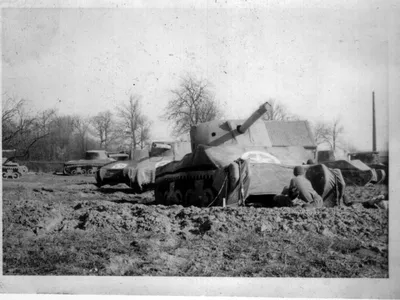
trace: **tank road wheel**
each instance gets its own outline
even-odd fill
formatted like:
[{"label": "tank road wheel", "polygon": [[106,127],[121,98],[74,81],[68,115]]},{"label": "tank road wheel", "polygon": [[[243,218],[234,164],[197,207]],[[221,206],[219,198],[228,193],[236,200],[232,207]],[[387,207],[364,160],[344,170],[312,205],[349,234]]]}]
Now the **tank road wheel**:
[{"label": "tank road wheel", "polygon": [[199,199],[200,203],[199,207],[207,207],[211,204],[215,197],[213,190],[209,188],[205,189],[204,189],[202,193],[201,199]]},{"label": "tank road wheel", "polygon": [[182,205],[187,207],[195,204],[195,191],[192,189],[188,189],[185,194]]},{"label": "tank road wheel", "polygon": [[87,170],[87,174],[90,175],[94,175],[95,173],[93,168],[91,168]]},{"label": "tank road wheel", "polygon": [[20,177],[19,173],[15,172],[12,174],[12,178],[14,179],[18,179]]},{"label": "tank road wheel", "polygon": [[165,191],[163,195],[163,198],[161,204],[166,206],[170,205],[169,192],[167,191]]},{"label": "tank road wheel", "polygon": [[85,169],[81,169],[80,173],[83,175],[87,174],[86,173],[86,170]]},{"label": "tank road wheel", "polygon": [[4,172],[3,171],[2,176],[4,179],[7,178],[7,174],[8,173]]},{"label": "tank road wheel", "polygon": [[179,204],[177,205],[182,204],[183,198],[183,196],[180,190],[175,190],[170,200],[170,204]]},{"label": "tank road wheel", "polygon": [[155,191],[155,204],[158,205],[163,205],[165,200],[164,197],[163,188],[162,190],[161,184],[160,186],[156,186]]},{"label": "tank road wheel", "polygon": [[76,175],[77,173],[77,171],[75,169],[71,171],[72,176],[73,175]]}]

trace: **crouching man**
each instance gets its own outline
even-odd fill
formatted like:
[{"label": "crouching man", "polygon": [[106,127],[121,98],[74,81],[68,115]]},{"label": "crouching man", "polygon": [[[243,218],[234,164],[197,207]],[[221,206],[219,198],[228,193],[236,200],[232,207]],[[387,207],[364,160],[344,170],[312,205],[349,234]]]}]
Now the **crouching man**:
[{"label": "crouching man", "polygon": [[323,206],[323,200],[319,194],[315,191],[311,183],[305,176],[305,171],[304,167],[300,166],[296,166],[294,169],[294,175],[295,177],[291,179],[288,191],[289,198],[293,200],[297,198],[307,203],[303,206],[306,208],[314,208]]}]

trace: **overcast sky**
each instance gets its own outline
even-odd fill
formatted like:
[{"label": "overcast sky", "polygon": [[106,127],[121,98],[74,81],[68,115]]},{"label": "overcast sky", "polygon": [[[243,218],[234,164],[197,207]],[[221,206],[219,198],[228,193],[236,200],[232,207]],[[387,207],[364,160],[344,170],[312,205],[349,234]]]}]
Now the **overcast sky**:
[{"label": "overcast sky", "polygon": [[143,111],[153,122],[152,132],[155,139],[169,137],[170,129],[159,117],[171,96],[170,89],[177,87],[181,76],[188,72],[207,79],[213,84],[216,98],[224,107],[226,118],[245,118],[264,101],[273,98],[282,103],[292,112],[309,121],[330,121],[339,117],[345,128],[346,138],[363,150],[372,150],[372,91],[375,91],[376,99],[378,150],[387,149],[388,133],[388,72],[391,61],[391,40],[394,30],[400,27],[397,9],[390,1],[303,1],[286,2],[278,6],[274,0],[268,4],[232,6],[222,5],[215,1],[208,1],[207,6],[191,8],[187,5],[173,8],[66,8],[4,9],[2,13],[2,88],[5,93],[30,100],[35,109],[57,108],[60,114],[77,114],[89,116],[108,109],[114,109],[118,102],[127,101],[131,93],[143,96]]}]

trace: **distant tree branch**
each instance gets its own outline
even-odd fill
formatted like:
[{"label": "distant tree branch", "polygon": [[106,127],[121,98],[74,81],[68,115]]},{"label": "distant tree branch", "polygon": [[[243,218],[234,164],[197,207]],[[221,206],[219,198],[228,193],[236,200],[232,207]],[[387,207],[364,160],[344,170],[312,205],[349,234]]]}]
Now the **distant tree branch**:
[{"label": "distant tree branch", "polygon": [[187,75],[186,77],[182,78],[178,88],[171,90],[172,97],[169,101],[166,107],[165,112],[162,118],[173,122],[173,135],[177,136],[188,133],[193,125],[213,120],[222,114],[215,100],[208,83],[203,80],[198,80],[192,75]]}]

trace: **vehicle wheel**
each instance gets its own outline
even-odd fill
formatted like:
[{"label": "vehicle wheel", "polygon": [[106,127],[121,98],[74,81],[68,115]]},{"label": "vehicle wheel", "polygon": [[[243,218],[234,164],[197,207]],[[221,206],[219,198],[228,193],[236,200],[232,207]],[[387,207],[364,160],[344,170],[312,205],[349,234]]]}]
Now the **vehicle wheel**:
[{"label": "vehicle wheel", "polygon": [[180,190],[175,190],[173,194],[172,199],[170,201],[172,205],[175,204],[182,204],[183,200],[183,196]]},{"label": "vehicle wheel", "polygon": [[72,175],[76,175],[77,173],[77,171],[76,170],[72,170],[71,173]]},{"label": "vehicle wheel", "polygon": [[188,189],[185,194],[182,205],[186,207],[188,206],[195,205],[195,193],[193,189]]},{"label": "vehicle wheel", "polygon": [[92,168],[90,169],[88,169],[87,172],[88,175],[93,175],[94,173]]},{"label": "vehicle wheel", "polygon": [[85,175],[86,174],[86,170],[84,169],[82,169],[81,172],[82,175]]},{"label": "vehicle wheel", "polygon": [[3,171],[2,176],[4,179],[7,178],[7,174],[8,173],[4,172]]},{"label": "vehicle wheel", "polygon": [[168,195],[168,191],[165,191],[163,195],[162,204],[166,206],[170,205],[170,200]]},{"label": "vehicle wheel", "polygon": [[200,201],[201,201],[200,207],[207,207],[211,204],[215,197],[213,190],[209,188],[208,188],[204,190],[203,191],[202,196]]},{"label": "vehicle wheel", "polygon": [[20,177],[19,173],[15,172],[12,174],[12,178],[14,179],[18,179]]}]

